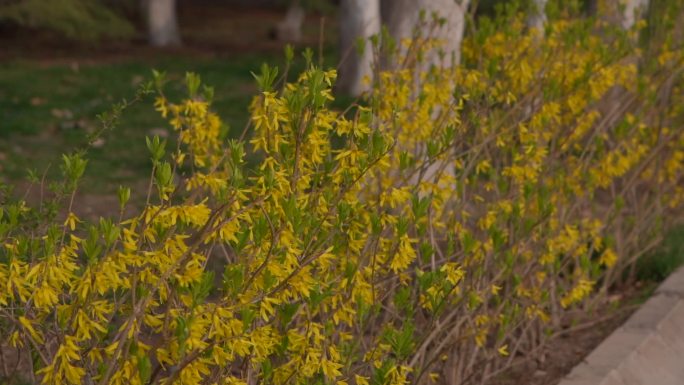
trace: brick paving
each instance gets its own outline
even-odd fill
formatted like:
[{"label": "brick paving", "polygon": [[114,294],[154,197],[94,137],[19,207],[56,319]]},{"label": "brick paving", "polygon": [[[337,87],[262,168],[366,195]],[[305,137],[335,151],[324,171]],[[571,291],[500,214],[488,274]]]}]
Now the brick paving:
[{"label": "brick paving", "polygon": [[558,385],[684,385],[684,267],[674,273],[658,288],[653,296],[623,325],[615,331],[566,376]]}]

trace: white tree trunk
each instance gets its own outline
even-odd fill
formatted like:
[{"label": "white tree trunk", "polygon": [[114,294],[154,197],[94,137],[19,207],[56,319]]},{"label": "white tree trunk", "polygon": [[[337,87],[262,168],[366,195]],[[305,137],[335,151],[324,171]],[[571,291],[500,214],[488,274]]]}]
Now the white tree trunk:
[{"label": "white tree trunk", "polygon": [[149,41],[151,45],[161,47],[166,46],[177,45],[181,43],[177,20],[176,9],[176,0],[144,0],[147,4],[147,13],[148,25]]},{"label": "white tree trunk", "polygon": [[[424,10],[426,18],[420,32],[420,38],[434,39],[439,42],[439,48],[426,53],[423,63],[414,70],[419,71],[425,71],[432,65],[445,69],[451,68],[459,65],[461,58],[461,45],[465,31],[466,15],[470,0],[384,0],[383,9],[383,14],[386,18],[388,32],[400,47],[400,58],[407,53],[402,41],[413,38],[415,29],[421,21],[420,14]],[[426,169],[422,176],[424,181],[430,181],[436,183],[443,183],[454,175],[454,170],[450,163],[454,159],[448,158],[433,163]],[[410,180],[408,184],[417,185],[419,177],[416,173]],[[441,24],[435,24],[433,14],[445,21]],[[416,82],[415,97],[419,94],[421,85]],[[436,109],[433,113],[433,118],[437,119],[439,113]],[[418,152],[422,154],[425,150],[425,144],[421,144],[422,148]],[[414,80],[418,82],[418,76]],[[388,65],[392,66],[391,61]]]},{"label": "white tree trunk", "polygon": [[647,10],[649,5],[649,0],[624,0],[623,3],[624,8],[623,12],[622,23],[623,28],[628,29],[632,28],[636,22],[642,18]]},{"label": "white tree trunk", "polygon": [[[338,88],[343,91],[353,96],[357,96],[368,90],[369,86],[364,80],[367,78],[372,79],[373,64],[374,58],[372,45],[368,38],[379,33],[381,24],[379,0],[342,0],[340,6],[340,41],[342,59],[340,64]],[[360,39],[364,41],[360,48],[357,44]]]},{"label": "white tree trunk", "polygon": [[305,18],[305,10],[301,5],[299,0],[293,0],[288,8],[284,20],[277,24],[275,31],[275,36],[277,40],[289,42],[300,42],[302,35],[302,28]]},{"label": "white tree trunk", "polygon": [[619,25],[625,29],[631,29],[638,21],[644,17],[649,7],[650,0],[589,0],[590,12],[595,15],[611,24]]},{"label": "white tree trunk", "polygon": [[533,0],[532,3],[532,9],[531,9],[527,19],[527,25],[530,30],[534,30],[539,31],[536,33],[543,34],[544,32],[544,28],[547,20],[545,10],[547,0]]},{"label": "white tree trunk", "polygon": [[[427,22],[425,34],[433,27],[432,16],[434,12],[446,21],[441,27],[437,26],[429,36],[422,36],[433,38],[443,42],[441,47],[445,54],[444,66],[449,67],[460,64],[461,46],[465,28],[465,15],[470,0],[388,0],[386,12],[388,29],[391,36],[399,43],[404,39],[412,38],[415,27],[419,21],[420,10],[426,11]],[[428,60],[428,64],[436,64],[439,57],[438,52],[432,52]]]}]

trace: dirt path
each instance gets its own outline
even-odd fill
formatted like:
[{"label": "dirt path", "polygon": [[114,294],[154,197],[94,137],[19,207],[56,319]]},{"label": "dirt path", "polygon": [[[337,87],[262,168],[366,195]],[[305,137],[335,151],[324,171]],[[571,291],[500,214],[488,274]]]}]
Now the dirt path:
[{"label": "dirt path", "polygon": [[[77,42],[69,41],[49,31],[18,28],[7,26],[0,28],[0,62],[11,60],[25,60],[38,61],[47,66],[70,64],[75,61],[84,64],[110,63],[132,59],[153,59],[163,55],[172,55],[194,57],[232,57],[239,55],[268,52],[281,53],[284,43],[269,38],[269,31],[283,16],[284,11],[276,9],[249,8],[200,3],[186,3],[179,11],[179,22],[183,43],[181,47],[159,49],[148,47],[143,26],[138,25],[136,36],[129,41]],[[334,15],[309,14],[303,28],[303,39],[297,45],[304,46],[317,46],[320,37],[319,30],[321,17],[325,17],[325,40],[334,44],[336,40],[336,32]]]}]

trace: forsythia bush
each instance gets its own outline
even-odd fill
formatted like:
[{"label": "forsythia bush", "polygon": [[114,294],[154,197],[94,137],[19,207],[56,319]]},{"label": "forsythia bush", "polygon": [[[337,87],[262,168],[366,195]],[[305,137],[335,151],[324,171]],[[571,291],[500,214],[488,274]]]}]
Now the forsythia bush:
[{"label": "forsythia bush", "polygon": [[[573,307],[597,305],[611,286],[627,277],[635,258],[653,248],[663,231],[682,213],[684,152],[682,58],[668,33],[658,34],[659,44],[637,45],[635,31],[619,32],[597,21],[556,15],[544,34],[524,32],[522,15],[511,11],[497,22],[483,21],[464,44],[464,64],[458,68],[426,67],[420,60],[439,43],[419,38],[407,43],[405,64],[379,74],[367,99],[343,112],[330,109],[335,73],[310,66],[297,80],[279,87],[278,72],[265,66],[257,79],[262,92],[251,103],[251,134],[233,140],[210,107],[212,92],[190,73],[187,77],[188,98],[175,103],[164,96],[160,75],[155,106],[179,135],[176,149],[155,137],[147,140],[153,167],[146,203],[138,215],[88,222],[72,213],[77,185],[87,162],[78,154],[63,157],[64,180],[54,200],[71,202],[63,216],[52,202],[33,207],[5,196],[0,214],[0,340],[5,376],[11,357],[27,379],[45,384],[346,384],[471,383],[486,380],[509,367],[516,356],[534,357]],[[122,187],[118,194],[123,213],[131,192]]]}]

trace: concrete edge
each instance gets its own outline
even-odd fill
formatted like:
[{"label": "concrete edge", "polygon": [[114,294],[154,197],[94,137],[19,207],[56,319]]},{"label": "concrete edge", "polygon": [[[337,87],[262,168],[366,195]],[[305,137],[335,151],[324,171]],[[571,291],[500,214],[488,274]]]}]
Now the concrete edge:
[{"label": "concrete edge", "polygon": [[607,338],[564,378],[558,385],[684,385],[684,266],[670,275],[658,288],[652,297],[648,300],[620,327]]}]

